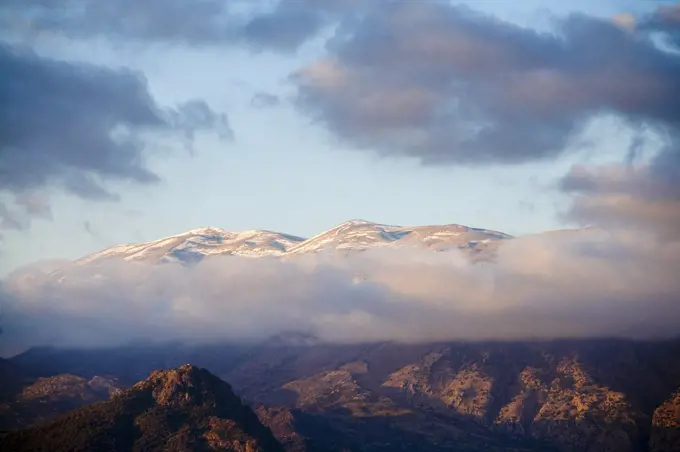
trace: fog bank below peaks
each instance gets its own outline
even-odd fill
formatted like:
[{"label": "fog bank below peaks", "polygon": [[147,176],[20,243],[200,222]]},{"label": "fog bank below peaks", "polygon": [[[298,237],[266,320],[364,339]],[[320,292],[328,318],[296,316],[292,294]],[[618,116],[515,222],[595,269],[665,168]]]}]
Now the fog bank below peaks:
[{"label": "fog bank below peaks", "polygon": [[591,233],[563,231],[503,241],[493,262],[472,263],[464,253],[455,250],[441,253],[401,249],[372,249],[347,255],[333,252],[301,256],[291,259],[218,256],[190,266],[112,260],[89,266],[65,265],[49,276],[56,264],[23,270],[7,278],[0,288],[3,318],[2,353],[39,345],[96,347],[121,344],[134,340],[216,341],[266,338],[284,331],[304,331],[333,342],[380,341],[425,341],[471,339],[527,339],[607,337],[653,338],[677,335],[680,330],[680,242],[668,242],[638,233]]}]

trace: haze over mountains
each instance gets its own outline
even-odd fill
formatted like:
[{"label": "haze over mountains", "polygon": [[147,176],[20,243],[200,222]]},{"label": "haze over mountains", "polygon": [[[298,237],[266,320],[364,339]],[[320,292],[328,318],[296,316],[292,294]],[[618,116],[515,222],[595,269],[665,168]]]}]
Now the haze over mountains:
[{"label": "haze over mountains", "polygon": [[228,232],[215,228],[198,229],[152,242],[114,247],[70,263],[25,268],[5,280],[2,287],[5,336],[3,353],[9,355],[35,345],[113,345],[135,340],[165,341],[170,340],[208,341],[218,339],[253,340],[288,331],[308,332],[330,342],[390,340],[413,342],[448,339],[496,339],[594,337],[663,337],[676,335],[680,326],[680,314],[678,306],[680,255],[677,243],[630,230],[580,229],[513,238],[500,232],[457,225],[408,227],[389,226],[357,220],[347,222],[309,239],[267,231]]},{"label": "haze over mountains", "polygon": [[[680,312],[678,307],[680,255],[677,243],[647,231],[624,228],[551,231],[517,238],[494,230],[457,225],[402,227],[352,220],[308,239],[270,231],[228,232],[218,228],[203,228],[146,243],[121,245],[72,261],[19,270],[3,283],[4,345],[12,345],[13,358],[0,364],[14,366],[24,374],[0,408],[1,418],[23,427],[96,398],[109,397],[93,383],[110,382],[114,391],[130,386],[153,371],[189,362],[205,368],[230,384],[288,451],[453,451],[672,452],[680,442],[678,409]],[[193,408],[187,406],[167,417],[163,408],[151,407],[152,416],[141,416],[142,429],[126,441],[157,444],[216,436],[215,422],[198,417],[197,430],[188,428]],[[40,443],[45,435],[59,439],[64,426],[75,422],[81,432],[116,412],[127,419],[140,418],[134,406],[117,411],[115,402],[107,401],[7,436],[9,441]],[[95,444],[99,436],[77,436],[83,444]]]}]

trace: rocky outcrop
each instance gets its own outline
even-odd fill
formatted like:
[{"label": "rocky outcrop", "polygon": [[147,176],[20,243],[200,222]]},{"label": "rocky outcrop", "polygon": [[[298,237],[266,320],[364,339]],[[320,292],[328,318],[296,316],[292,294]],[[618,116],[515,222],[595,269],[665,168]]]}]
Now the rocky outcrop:
[{"label": "rocky outcrop", "polygon": [[627,403],[625,395],[595,382],[575,359],[565,359],[556,367],[557,375],[553,380],[541,406],[531,425],[531,435],[537,438],[547,440],[565,450],[573,450],[597,452],[614,450],[623,452],[635,450],[639,441],[638,423],[645,417]]},{"label": "rocky outcrop", "polygon": [[53,420],[27,429],[9,433],[0,439],[0,449],[5,450],[20,451],[137,450],[159,451],[172,450],[253,452],[258,451],[283,451],[282,446],[276,440],[269,429],[262,425],[251,409],[242,404],[229,385],[205,370],[191,365],[185,365],[175,369],[152,372],[149,378],[115,394],[111,399],[80,408]]},{"label": "rocky outcrop", "polygon": [[26,427],[41,421],[47,420],[66,412],[88,404],[107,399],[112,395],[117,393],[121,387],[116,379],[96,376],[89,380],[72,374],[62,374],[51,377],[45,377],[30,381],[24,381],[23,387],[18,389],[0,405],[0,428],[4,430]]},{"label": "rocky outcrop", "polygon": [[649,445],[650,452],[671,452],[680,450],[680,388],[666,401],[655,410],[652,421],[652,427]]},{"label": "rocky outcrop", "polygon": [[531,362],[512,379],[514,370],[511,365],[487,353],[477,357],[461,356],[455,349],[442,352],[426,354],[419,362],[405,366],[389,375],[383,386],[397,390],[416,406],[427,406],[447,415],[466,418],[514,436],[535,439],[554,445],[565,451],[635,451],[643,437],[639,427],[647,421],[646,416],[628,402],[626,394],[599,383],[589,375],[576,356],[538,356],[527,354],[515,362]]},{"label": "rocky outcrop", "polygon": [[[131,354],[120,350],[79,353],[61,351],[57,354],[29,353],[20,358],[28,364],[56,367],[60,373],[85,371],[89,378],[103,370],[120,369],[120,380],[135,375],[171,355],[173,361],[200,359],[204,367],[215,368],[248,403],[256,403],[266,411],[277,408],[262,418],[278,430],[279,439],[295,434],[305,439],[305,447],[316,444],[319,450],[361,449],[366,450],[447,450],[507,450],[511,443],[516,450],[605,451],[647,451],[648,445],[659,451],[676,449],[672,406],[678,399],[669,398],[680,380],[680,341],[575,340],[571,341],[409,344],[399,343],[361,344],[331,344],[292,337],[242,347],[229,344],[190,349],[175,348],[164,354],[148,348]],[[125,365],[133,358],[134,366]]]},{"label": "rocky outcrop", "polygon": [[287,452],[303,452],[309,450],[306,439],[298,432],[299,428],[294,413],[289,409],[281,406],[267,407],[263,405],[254,407],[255,412],[262,424],[268,427]]}]

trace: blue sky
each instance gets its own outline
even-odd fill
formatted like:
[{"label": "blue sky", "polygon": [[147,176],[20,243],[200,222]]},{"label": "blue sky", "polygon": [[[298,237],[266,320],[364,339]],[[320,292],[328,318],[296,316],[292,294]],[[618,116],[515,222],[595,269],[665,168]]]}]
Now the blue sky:
[{"label": "blue sky", "polygon": [[[0,275],[37,260],[75,258],[118,243],[151,240],[198,227],[215,226],[230,230],[267,229],[309,237],[348,219],[361,218],[382,223],[407,225],[456,223],[499,230],[518,235],[577,225],[580,221],[567,221],[561,216],[570,206],[571,196],[558,188],[558,181],[576,164],[603,164],[624,162],[634,133],[613,114],[589,118],[589,129],[578,133],[565,152],[543,158],[511,163],[497,162],[482,165],[456,164],[424,164],[413,156],[359,148],[354,141],[338,139],[332,128],[304,114],[294,102],[297,88],[290,75],[327,55],[323,36],[312,38],[294,52],[252,51],[245,46],[216,44],[197,46],[157,42],[125,42],[106,36],[69,35],[57,29],[29,36],[11,30],[3,37],[8,43],[28,45],[41,57],[113,67],[128,67],[143,73],[148,81],[148,89],[158,105],[168,107],[193,99],[202,99],[215,112],[226,113],[234,139],[220,139],[210,131],[197,133],[190,153],[181,145],[181,137],[155,138],[147,143],[146,164],[161,180],[154,184],[137,184],[125,179],[106,184],[108,189],[120,195],[117,201],[92,200],[46,184],[31,188],[30,195],[49,203],[49,214],[31,218],[30,226],[3,230]],[[578,12],[608,20],[617,14],[650,15],[662,2],[619,1],[577,2],[539,1],[485,1],[467,3],[473,8],[525,27],[550,31],[552,17]],[[264,107],[253,106],[253,95],[264,92],[278,96],[279,105]],[[0,198],[11,207],[14,192],[0,189]],[[172,150],[159,149],[161,142]]]}]

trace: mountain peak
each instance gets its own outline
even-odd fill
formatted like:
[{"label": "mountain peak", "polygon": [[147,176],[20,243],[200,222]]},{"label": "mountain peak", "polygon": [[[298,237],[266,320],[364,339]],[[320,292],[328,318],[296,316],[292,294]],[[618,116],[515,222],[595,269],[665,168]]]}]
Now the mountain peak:
[{"label": "mountain peak", "polygon": [[204,227],[188,231],[180,235],[191,235],[212,234],[223,234],[226,232],[224,229],[212,226],[206,226],[208,227]]},{"label": "mountain peak", "polygon": [[343,226],[348,225],[346,226],[353,225],[376,225],[376,223],[369,221],[361,219],[352,219],[340,224],[339,226]]},{"label": "mountain peak", "polygon": [[344,222],[332,228],[331,231],[334,230],[349,228],[354,227],[370,227],[378,229],[385,228],[394,228],[399,226],[378,223],[366,220],[360,219],[353,219]]},{"label": "mountain peak", "polygon": [[[61,451],[76,450],[230,450],[243,452],[252,451],[282,451],[281,447],[268,428],[262,425],[253,411],[242,403],[239,397],[232,392],[231,386],[206,370],[189,364],[172,369],[153,371],[148,378],[104,401],[77,409],[38,426],[1,437],[3,450],[29,451],[40,450]],[[200,448],[196,449],[195,444],[202,444]]]},{"label": "mountain peak", "polygon": [[156,370],[152,371],[148,378],[143,382],[154,381],[158,382],[176,379],[192,382],[198,382],[206,378],[212,377],[212,375],[206,370],[191,364],[186,364],[170,369]]},{"label": "mountain peak", "polygon": [[240,400],[233,393],[230,385],[212,374],[205,369],[190,364],[186,364],[176,368],[163,370],[156,370],[151,373],[148,378],[134,385],[131,389],[142,391],[151,391],[157,404],[167,406],[182,406],[190,404],[196,404],[201,405],[207,403],[214,405],[218,398],[233,404],[240,404]]},{"label": "mountain peak", "polygon": [[110,260],[137,261],[155,263],[177,263],[183,265],[194,265],[209,257],[220,256],[237,256],[253,258],[266,257],[286,257],[331,250],[345,253],[379,247],[413,247],[437,252],[452,249],[464,249],[476,255],[482,250],[495,247],[492,243],[512,236],[495,231],[454,224],[422,226],[401,226],[377,223],[357,218],[344,222],[309,239],[267,230],[247,230],[239,232],[231,232],[212,226],[203,227],[150,242],[115,246],[75,261],[75,265],[98,263]]}]

